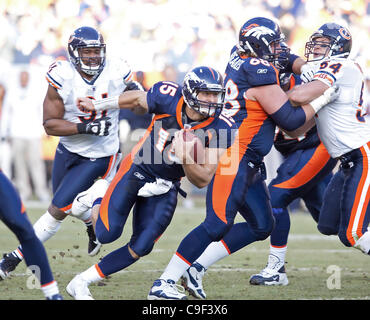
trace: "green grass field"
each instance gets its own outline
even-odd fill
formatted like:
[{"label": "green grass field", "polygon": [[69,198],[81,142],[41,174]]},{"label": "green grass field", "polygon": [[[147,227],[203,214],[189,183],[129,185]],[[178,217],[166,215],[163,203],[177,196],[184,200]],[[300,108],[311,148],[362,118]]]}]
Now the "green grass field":
[{"label": "green grass field", "polygon": [[[260,271],[267,262],[269,240],[255,243],[220,261],[211,267],[204,278],[204,286],[209,300],[274,300],[319,299],[370,300],[370,259],[358,250],[344,247],[335,236],[323,236],[317,231],[315,223],[308,213],[291,214],[291,230],[289,238],[286,269],[290,284],[285,287],[270,287],[250,286],[248,280],[251,275]],[[204,208],[198,207],[187,211],[179,206],[170,226],[157,243],[151,254],[141,259],[137,263],[105,280],[90,286],[90,290],[94,298],[100,300],[144,300],[154,280],[159,277],[183,237],[204,218]],[[131,232],[131,221],[129,220],[121,238],[114,243],[104,246],[98,256],[92,257],[87,256],[87,237],[83,223],[75,218],[67,217],[57,235],[45,243],[50,263],[61,292],[65,299],[71,299],[64,289],[73,276],[99,261],[99,259],[111,251],[127,243]],[[34,289],[32,278],[28,274],[23,261],[12,274],[10,278],[0,282],[0,300],[44,300],[41,290]],[[19,244],[14,236],[1,222],[0,227],[0,254],[13,250]],[[28,214],[33,224],[44,211],[44,207],[37,209],[28,209]],[[334,289],[330,287],[331,267],[338,271]]]}]

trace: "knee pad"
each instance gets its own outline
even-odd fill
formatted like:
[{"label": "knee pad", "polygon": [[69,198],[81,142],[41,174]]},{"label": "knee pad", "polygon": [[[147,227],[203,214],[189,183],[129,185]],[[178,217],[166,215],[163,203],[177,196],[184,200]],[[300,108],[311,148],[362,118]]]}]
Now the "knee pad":
[{"label": "knee pad", "polygon": [[228,231],[229,231],[233,224],[226,224],[223,222],[218,220],[211,223],[207,220],[202,223],[202,224],[207,233],[213,241],[220,241]]},{"label": "knee pad", "polygon": [[95,233],[96,233],[96,237],[100,243],[105,244],[111,243],[112,242],[118,239],[121,235],[121,230],[116,230],[116,232],[112,226],[108,231],[105,227],[106,226],[102,226],[102,223],[99,223],[99,219],[96,224]]},{"label": "knee pad", "polygon": [[269,237],[270,236],[273,229],[273,226],[270,227],[265,229],[253,229],[253,233],[254,233],[256,237],[256,241],[262,241]]},{"label": "knee pad", "polygon": [[325,235],[336,235],[338,234],[338,230],[335,229],[329,226],[324,226],[319,224],[318,223],[317,228],[319,231],[321,233]]},{"label": "knee pad", "polygon": [[136,245],[135,243],[131,243],[130,241],[129,245],[132,250],[140,257],[142,257],[149,254],[152,250],[154,246],[154,243],[151,243],[145,246]]}]

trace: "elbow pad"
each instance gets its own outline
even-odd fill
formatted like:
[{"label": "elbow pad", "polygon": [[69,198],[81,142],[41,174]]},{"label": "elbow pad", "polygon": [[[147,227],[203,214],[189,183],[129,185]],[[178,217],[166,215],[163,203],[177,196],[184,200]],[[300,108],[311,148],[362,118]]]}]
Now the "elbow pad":
[{"label": "elbow pad", "polygon": [[293,131],[302,126],[306,121],[306,115],[304,111],[300,106],[296,107],[292,106],[289,100],[283,104],[276,112],[270,115],[270,116],[275,122],[278,126],[285,130],[289,131]]}]

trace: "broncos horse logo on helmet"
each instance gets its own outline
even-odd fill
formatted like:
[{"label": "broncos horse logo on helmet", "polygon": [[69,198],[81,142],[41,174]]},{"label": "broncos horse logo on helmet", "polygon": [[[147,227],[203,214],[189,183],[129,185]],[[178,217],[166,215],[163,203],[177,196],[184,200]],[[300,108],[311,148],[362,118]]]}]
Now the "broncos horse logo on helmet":
[{"label": "broncos horse logo on helmet", "polygon": [[285,36],[281,31],[279,25],[270,19],[262,17],[257,17],[248,20],[241,28],[239,34],[239,42],[238,47],[239,51],[247,54],[251,54],[268,61],[279,69],[283,69],[288,65],[290,50],[285,42]]},{"label": "broncos horse logo on helmet", "polygon": [[[70,37],[68,43],[68,49],[69,57],[71,62],[78,71],[81,71],[89,75],[96,75],[100,73],[103,69],[105,64],[106,50],[106,46],[103,39],[102,35],[95,29],[91,27],[81,27],[76,29]],[[94,57],[84,57],[81,48],[99,48],[100,50],[98,56]]]},{"label": "broncos horse logo on helmet", "polygon": [[[326,23],[311,35],[310,40],[306,43],[305,48],[305,56],[308,61],[320,61],[326,57],[330,57],[335,56],[341,58],[346,58],[349,56],[352,46],[352,38],[350,32],[344,27],[338,24],[334,23]],[[324,54],[315,57],[314,49],[318,46],[322,48],[327,48]],[[327,38],[330,42],[322,41],[316,41],[320,38]]]},{"label": "broncos horse logo on helmet", "polygon": [[[219,72],[212,68],[201,66],[193,69],[185,75],[183,85],[182,91],[186,104],[197,112],[208,117],[218,117],[220,114],[224,105],[225,90],[223,84],[223,78]],[[198,98],[198,94],[200,91],[209,92],[213,92],[218,94],[218,102],[214,103],[200,100]]]}]

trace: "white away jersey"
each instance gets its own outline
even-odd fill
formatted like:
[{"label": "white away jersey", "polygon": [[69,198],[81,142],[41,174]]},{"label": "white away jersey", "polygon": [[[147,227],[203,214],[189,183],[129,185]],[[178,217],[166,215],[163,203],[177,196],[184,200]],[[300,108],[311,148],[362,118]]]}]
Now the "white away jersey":
[{"label": "white away jersey", "polygon": [[332,158],[336,158],[342,155],[360,147],[370,141],[370,118],[366,113],[366,104],[363,100],[364,82],[364,77],[359,67],[353,60],[347,59],[339,59],[332,58],[329,60],[324,60],[313,78],[322,81],[330,86],[334,83],[340,87],[340,95],[336,100],[319,110],[315,118],[319,136]]},{"label": "white away jersey", "polygon": [[89,97],[97,100],[118,95],[122,93],[128,83],[132,81],[132,74],[130,69],[126,62],[122,60],[111,60],[107,59],[106,64],[103,70],[96,80],[90,83],[84,80],[69,61],[57,61],[52,64],[46,75],[46,78],[50,85],[56,88],[64,103],[65,111],[63,119],[74,123],[89,122],[107,115],[112,123],[110,127],[108,136],[97,136],[89,134],[79,134],[60,137],[60,142],[71,152],[90,158],[97,158],[110,156],[118,152],[119,148],[118,122],[119,120],[119,110],[109,110],[98,112],[93,112],[83,113],[76,105],[76,101],[78,97]]}]

